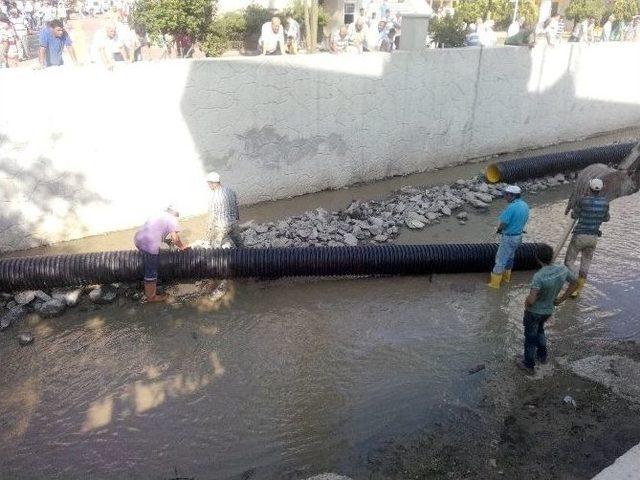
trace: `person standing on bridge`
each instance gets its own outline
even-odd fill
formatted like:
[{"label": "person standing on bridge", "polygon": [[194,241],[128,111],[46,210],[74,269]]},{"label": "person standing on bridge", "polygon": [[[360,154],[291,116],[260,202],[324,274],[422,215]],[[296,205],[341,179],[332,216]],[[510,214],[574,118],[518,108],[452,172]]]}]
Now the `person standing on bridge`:
[{"label": "person standing on bridge", "polygon": [[239,213],[238,201],[235,193],[231,188],[221,185],[220,176],[217,172],[210,172],[206,178],[208,186],[211,191],[209,206],[207,229],[207,238],[212,248],[237,247],[242,246],[242,240],[238,231]]},{"label": "person standing on bridge", "polygon": [[175,208],[170,206],[161,214],[151,218],[136,232],[134,239],[134,243],[137,249],[142,253],[144,269],[144,291],[147,302],[161,302],[166,300],[167,295],[157,295],[157,286],[160,245],[169,237],[172,244],[182,251],[190,248],[183,244],[179,236],[180,229],[178,222],[179,213]]},{"label": "person standing on bridge", "polygon": [[573,235],[565,256],[565,265],[574,272],[574,264],[579,253],[581,254],[580,265],[578,272],[578,289],[573,293],[574,298],[578,296],[585,284],[589,270],[598,240],[601,235],[600,227],[603,222],[608,222],[610,218],[608,199],[601,194],[604,186],[602,179],[594,178],[589,183],[589,194],[581,199],[573,209],[571,214],[572,218],[577,219],[577,224],[573,231]]},{"label": "person standing on bridge", "polygon": [[498,289],[503,281],[507,283],[510,281],[513,264],[516,251],[522,242],[522,235],[529,218],[529,208],[526,202],[521,199],[521,188],[515,185],[510,185],[505,188],[505,198],[509,204],[499,217],[500,224],[496,233],[502,235],[501,241],[496,255],[494,268],[492,272],[489,287]]}]

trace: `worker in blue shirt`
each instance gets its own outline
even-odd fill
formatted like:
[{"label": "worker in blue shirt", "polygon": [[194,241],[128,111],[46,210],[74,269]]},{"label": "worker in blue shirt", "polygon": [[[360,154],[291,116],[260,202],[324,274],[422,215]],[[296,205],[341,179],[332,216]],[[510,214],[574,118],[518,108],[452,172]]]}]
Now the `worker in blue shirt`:
[{"label": "worker in blue shirt", "polygon": [[48,23],[42,30],[39,35],[39,58],[40,68],[43,68],[63,65],[63,51],[66,46],[68,51],[74,63],[78,63],[71,39],[65,29],[61,21],[56,19]]},{"label": "worker in blue shirt", "polygon": [[509,283],[511,276],[511,272],[513,265],[516,251],[522,242],[522,235],[529,218],[529,207],[521,198],[521,188],[515,185],[510,185],[505,188],[505,198],[509,204],[499,217],[500,224],[496,232],[502,235],[501,241],[496,255],[494,268],[491,274],[491,278],[488,286],[498,289],[503,281]]},{"label": "worker in blue shirt", "polygon": [[598,240],[601,234],[600,227],[603,222],[610,221],[608,198],[601,194],[604,186],[602,179],[595,178],[589,182],[590,193],[581,199],[572,210],[571,216],[579,221],[573,231],[573,235],[565,256],[565,265],[572,270],[578,254],[581,254],[580,265],[578,272],[578,287],[572,296],[577,297],[584,286]]}]

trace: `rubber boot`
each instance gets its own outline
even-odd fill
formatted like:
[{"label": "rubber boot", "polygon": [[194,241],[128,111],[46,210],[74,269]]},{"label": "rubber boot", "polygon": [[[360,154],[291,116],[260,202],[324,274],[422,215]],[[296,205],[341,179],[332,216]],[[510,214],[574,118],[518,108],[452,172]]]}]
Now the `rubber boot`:
[{"label": "rubber boot", "polygon": [[491,273],[490,281],[487,285],[492,288],[497,289],[501,288],[500,287],[503,276],[503,274],[497,274]]},{"label": "rubber boot", "polygon": [[577,298],[580,294],[586,282],[586,277],[579,276],[578,281],[578,286],[576,290],[571,294],[571,298]]},{"label": "rubber boot", "polygon": [[161,302],[165,301],[168,297],[167,295],[157,295],[156,290],[157,292],[157,286],[156,282],[144,282],[144,291],[147,302]]},{"label": "rubber boot", "polygon": [[509,283],[511,279],[511,275],[512,271],[510,270],[505,270],[503,274],[502,281],[505,283]]}]

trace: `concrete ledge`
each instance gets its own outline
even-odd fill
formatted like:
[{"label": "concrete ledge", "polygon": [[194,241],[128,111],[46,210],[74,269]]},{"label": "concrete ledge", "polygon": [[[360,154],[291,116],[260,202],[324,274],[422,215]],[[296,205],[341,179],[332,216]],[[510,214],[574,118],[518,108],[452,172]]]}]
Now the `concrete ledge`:
[{"label": "concrete ledge", "polygon": [[640,480],[640,444],[638,444],[616,460],[613,464],[595,476],[592,480]]}]

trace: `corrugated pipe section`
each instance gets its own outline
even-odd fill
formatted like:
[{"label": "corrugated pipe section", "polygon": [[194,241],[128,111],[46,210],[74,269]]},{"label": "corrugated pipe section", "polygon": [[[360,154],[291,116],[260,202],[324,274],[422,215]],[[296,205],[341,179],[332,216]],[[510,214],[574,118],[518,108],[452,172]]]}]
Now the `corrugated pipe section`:
[{"label": "corrugated pipe section", "polygon": [[[273,278],[303,276],[382,275],[482,272],[489,272],[492,268],[498,244],[440,244],[436,245],[397,245],[314,248],[228,249],[195,249],[182,252],[162,252],[160,258],[159,277],[166,280],[249,278]],[[0,260],[0,291],[8,292],[24,289],[45,289],[55,287],[134,281],[143,279],[142,257],[138,251],[117,251],[112,252],[36,257],[15,258]],[[536,257],[549,260],[553,253],[549,245],[537,243],[522,244],[516,253],[515,270],[531,270],[539,267]]]},{"label": "corrugated pipe section", "polygon": [[631,151],[635,143],[622,143],[609,145],[581,150],[555,153],[494,163],[488,165],[485,171],[485,176],[488,182],[492,183],[503,182],[507,183],[570,171],[580,170],[595,163],[617,163],[623,160]]}]

